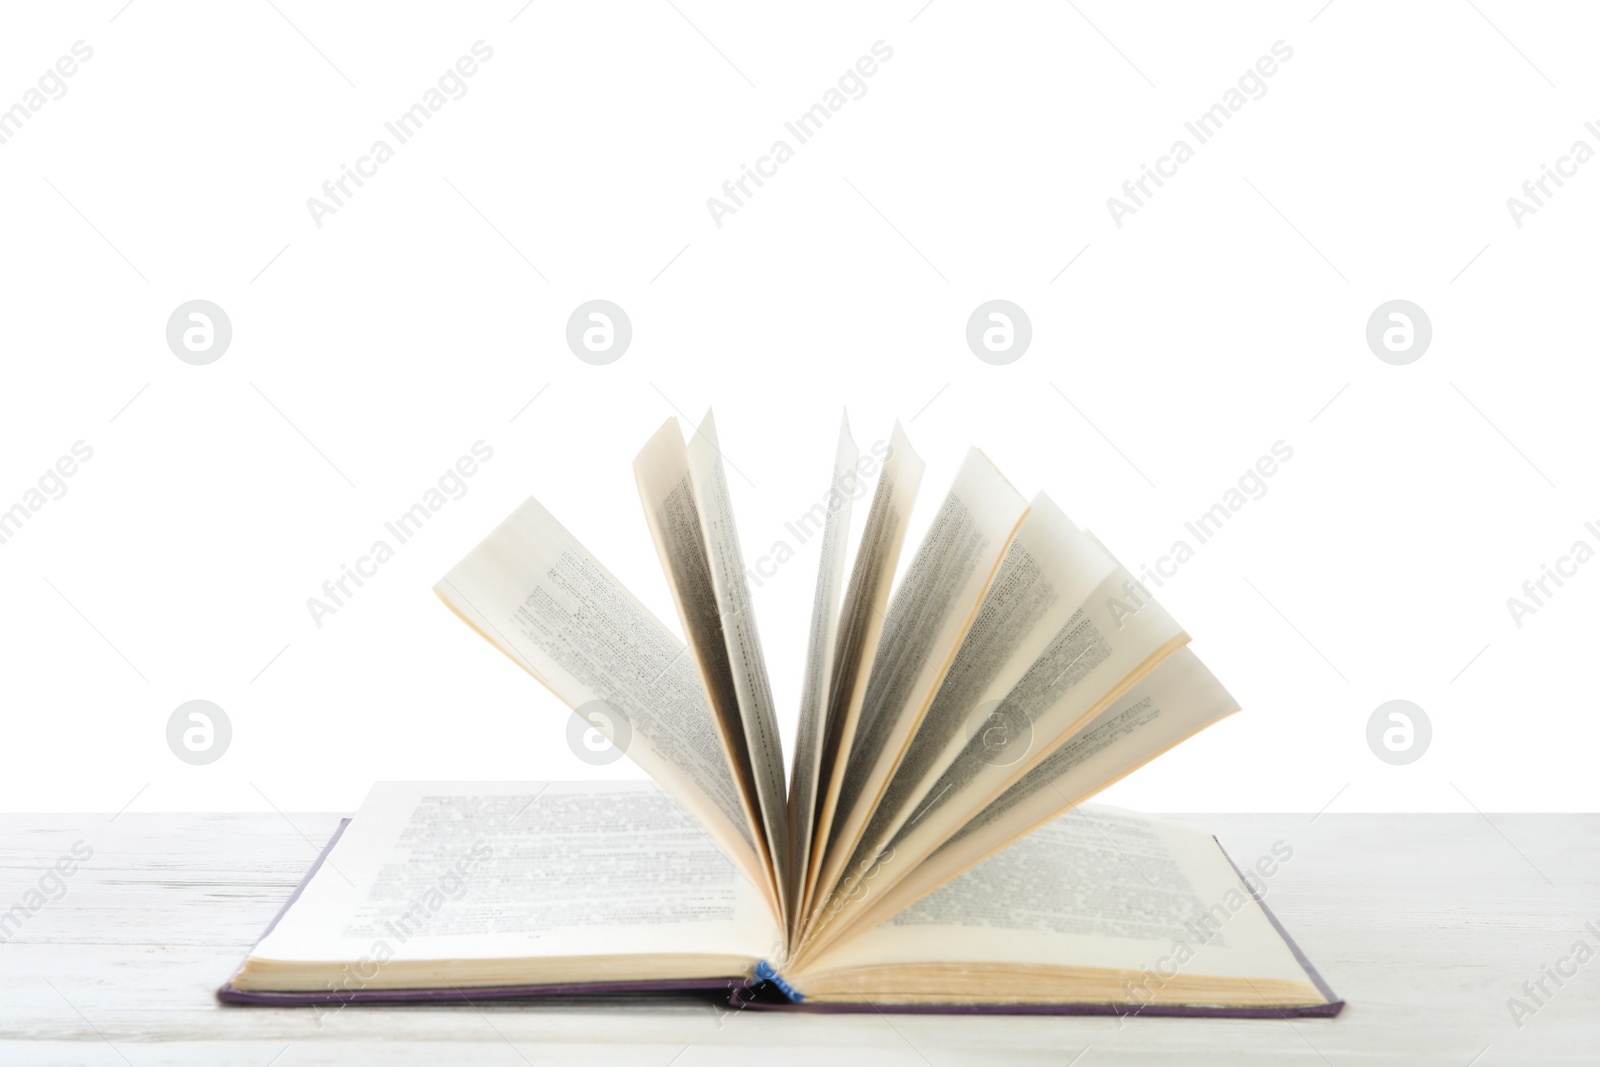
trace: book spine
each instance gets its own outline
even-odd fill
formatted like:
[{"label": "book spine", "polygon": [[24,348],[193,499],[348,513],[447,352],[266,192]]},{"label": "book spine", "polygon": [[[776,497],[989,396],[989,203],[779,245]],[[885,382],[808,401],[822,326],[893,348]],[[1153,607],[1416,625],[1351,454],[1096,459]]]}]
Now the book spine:
[{"label": "book spine", "polygon": [[756,965],[755,975],[757,979],[769,982],[782,993],[792,1003],[800,1003],[804,1001],[804,996],[783,980],[772,966],[767,961],[763,960]]}]

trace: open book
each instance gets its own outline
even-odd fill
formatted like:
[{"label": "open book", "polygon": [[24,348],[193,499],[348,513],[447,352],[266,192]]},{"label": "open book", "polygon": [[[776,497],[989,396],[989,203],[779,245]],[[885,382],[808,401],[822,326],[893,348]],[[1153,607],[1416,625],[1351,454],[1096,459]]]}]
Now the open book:
[{"label": "open book", "polygon": [[[1212,838],[1176,824],[1079,803],[1237,708],[1231,697],[1190,650],[1186,633],[1113,556],[1042,494],[1027,502],[977,449],[969,453],[893,587],[923,466],[902,430],[863,453],[843,423],[824,495],[790,530],[821,546],[793,761],[787,768],[714,421],[709,414],[688,442],[670,419],[634,461],[641,499],[687,643],[654,616],[535,499],[521,505],[435,587],[445,604],[651,774],[654,784],[378,785],[222,994],[236,1001],[396,999],[725,986],[739,1005],[924,1010],[1334,1014],[1340,1005]],[[852,558],[848,545],[853,507],[877,478]]]}]

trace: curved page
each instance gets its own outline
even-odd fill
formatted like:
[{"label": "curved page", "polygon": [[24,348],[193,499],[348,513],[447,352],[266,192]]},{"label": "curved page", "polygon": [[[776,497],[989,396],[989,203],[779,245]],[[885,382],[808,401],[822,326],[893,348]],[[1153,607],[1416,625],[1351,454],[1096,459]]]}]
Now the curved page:
[{"label": "curved page", "polygon": [[1238,711],[1238,704],[1190,649],[1179,649],[991,803],[850,924],[842,936],[877,925],[952,878],[1102,790],[1205,728]]},{"label": "curved page", "polygon": [[751,828],[751,820],[693,662],[682,643],[537,501],[530,497],[435,586],[435,593],[465,621],[574,709],[599,700],[605,709],[590,722],[661,784],[697,820],[752,881],[771,892],[771,879]]},{"label": "curved page", "polygon": [[798,522],[794,529],[810,538],[820,522],[821,542],[792,771],[790,775],[788,809],[792,852],[789,871],[796,897],[811,859],[817,795],[822,761],[822,742],[840,625],[839,611],[853,501],[865,490],[866,479],[877,458],[861,455],[845,416],[841,423],[828,491]]}]

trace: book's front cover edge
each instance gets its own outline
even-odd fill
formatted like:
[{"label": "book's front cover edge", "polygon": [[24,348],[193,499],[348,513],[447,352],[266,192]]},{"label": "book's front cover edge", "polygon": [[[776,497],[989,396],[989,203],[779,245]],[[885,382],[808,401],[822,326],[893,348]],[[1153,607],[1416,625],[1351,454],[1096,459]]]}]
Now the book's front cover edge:
[{"label": "book's front cover edge", "polygon": [[1095,1002],[983,1004],[952,1003],[936,1004],[899,1004],[866,1002],[819,1002],[792,999],[787,986],[780,993],[758,988],[734,989],[729,1002],[737,1010],[786,1011],[841,1013],[1053,1015],[1094,1015],[1235,1018],[1337,1017],[1346,1003],[1335,994],[1265,902],[1261,894],[1237,866],[1215,835],[1211,838],[1326,1002],[1320,1005],[1283,1007],[1260,1007],[1200,1005],[1156,1005],[1141,1007],[1123,1002]]},{"label": "book's front cover edge", "polygon": [[276,927],[304,892],[312,879],[318,872],[352,821],[349,817],[341,818],[338,826],[294,890],[257,939],[254,945],[259,945]]},{"label": "book's front cover edge", "polygon": [[878,1002],[796,1002],[744,999],[730,1002],[734,1010],[747,1010],[833,1014],[1000,1015],[1125,1016],[1261,1019],[1316,1017],[1330,1018],[1340,1014],[1344,1001],[1316,1005],[1285,1007],[1238,1007],[1203,1005],[1155,1005],[1143,1008],[1124,1002],[1068,1002],[1052,1004],[1026,1003],[989,1004],[947,1003],[939,1004],[902,1004]]},{"label": "book's front cover edge", "polygon": [[1300,947],[1265,902],[1264,897],[1238,867],[1220,841],[1213,835],[1212,839],[1253,897],[1265,916],[1290,950],[1296,960],[1325,999],[1328,1016],[1336,1016],[1346,1003],[1336,995]]},{"label": "book's front cover edge", "polygon": [[[485,987],[413,989],[293,991],[250,991],[237,989],[230,980],[215,992],[220,1003],[236,1005],[292,1007],[357,1003],[391,1003],[428,1002],[615,993],[728,990],[738,979],[713,979],[520,985]],[[351,818],[343,818],[329,840],[294,890],[257,939],[256,944],[272,932],[309,885],[351,822]]]},{"label": "book's front cover edge", "polygon": [[[351,818],[342,818],[336,829],[290,895],[253,944],[252,950],[274,930],[305,890],[351,822]],[[240,966],[223,986],[217,990],[217,999],[224,1003],[258,1003],[251,998],[256,995],[234,989],[233,980],[248,958],[248,952],[245,960],[241,960]]]},{"label": "book's front cover edge", "polygon": [[478,1001],[549,997],[577,997],[606,994],[696,992],[725,992],[740,980],[730,978],[557,984],[366,990],[269,992],[239,990],[228,984],[218,990],[216,996],[219,1002],[230,1005],[287,1007],[456,1002],[473,1003]]}]

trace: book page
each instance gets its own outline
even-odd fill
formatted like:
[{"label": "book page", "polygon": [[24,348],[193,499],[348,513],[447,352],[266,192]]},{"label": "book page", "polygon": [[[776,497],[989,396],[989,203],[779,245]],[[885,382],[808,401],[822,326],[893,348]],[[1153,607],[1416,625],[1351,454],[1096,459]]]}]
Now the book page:
[{"label": "book page", "polygon": [[841,784],[870,677],[870,666],[881,638],[891,586],[903,546],[907,524],[926,465],[914,451],[902,427],[896,421],[852,570],[841,612],[818,765],[818,787],[811,859],[807,866],[801,915],[810,910],[820,871],[820,859],[827,847]]},{"label": "book page", "polygon": [[684,645],[534,499],[527,500],[446,575],[434,590],[457,614],[574,709],[599,700],[606,711],[593,724],[663,786],[759,885],[770,884],[767,866],[751,830],[751,820],[695,666]]},{"label": "book page", "polygon": [[1204,728],[1239,710],[1237,702],[1188,647],[1177,650],[1123,696],[1105,709],[969,821],[943,847],[951,849],[976,836],[995,841],[993,849],[1104,788]]},{"label": "book page", "polygon": [[963,871],[1103,789],[1205,728],[1238,710],[1237,703],[1190,649],[1180,648],[981,811],[892,888],[877,895],[841,935],[878,924]]},{"label": "book page", "polygon": [[741,806],[777,910],[782,911],[777,869],[761,807],[757,772],[749,745],[735,669],[724,634],[725,619],[719,601],[688,452],[676,419],[670,417],[634,458],[634,471],[642,505],[683,629],[688,638],[689,659],[700,678],[714,717],[713,721],[739,787]]},{"label": "book page", "polygon": [[[789,870],[791,882],[802,880],[810,862],[823,738],[839,630],[839,610],[853,502],[864,490],[866,477],[877,458],[868,457],[865,463],[851,434],[847,416],[842,419],[827,493],[799,522],[803,529],[815,524],[817,510],[822,511],[818,573],[814,596],[788,801],[792,852]],[[791,890],[791,899],[798,900],[799,885]]]},{"label": "book page", "polygon": [[784,916],[790,912],[791,883],[787,868],[790,859],[784,758],[771,686],[751,599],[724,464],[713,415],[708,411],[686,449],[729,670],[735,687],[742,734],[756,789],[756,800]]},{"label": "book page", "polygon": [[[693,956],[724,969],[732,959],[766,959],[780,935],[762,893],[747,881],[685,811],[651,783],[379,783],[296,901],[250,954],[255,972],[284,971],[263,963],[348,963],[333,988],[401,988],[437,971],[458,984],[479,984],[541,975],[538,960],[635,956]],[[486,961],[521,961],[513,965],[486,967]]]},{"label": "book page", "polygon": [[861,863],[880,850],[932,794],[940,777],[958,757],[975,730],[991,728],[981,720],[1005,698],[1046,651],[1051,640],[1091,592],[1109,575],[1116,565],[1095,541],[1079,530],[1044,493],[1034,498],[946,675],[871,818],[852,859],[844,886],[871,863]]},{"label": "book page", "polygon": [[995,707],[978,709],[982,719],[969,725],[961,751],[895,835],[844,883],[805,937],[830,939],[851,922],[866,901],[886,892],[978,812],[1189,640],[1181,628],[1118,564],[1050,638],[1043,653]]},{"label": "book page", "polygon": [[1154,963],[1184,975],[1305,983],[1309,978],[1212,838],[1194,829],[1112,808],[1087,806],[1058,817],[877,926],[784,975],[804,994],[812,978],[849,969],[923,963],[1035,965],[1050,968],[1099,968],[1138,977]]},{"label": "book page", "polygon": [[818,885],[827,889],[837,882],[870,815],[945,674],[1014,533],[1026,513],[1028,504],[980,451],[972,449],[966,459],[890,603],[840,790],[832,832]]}]

